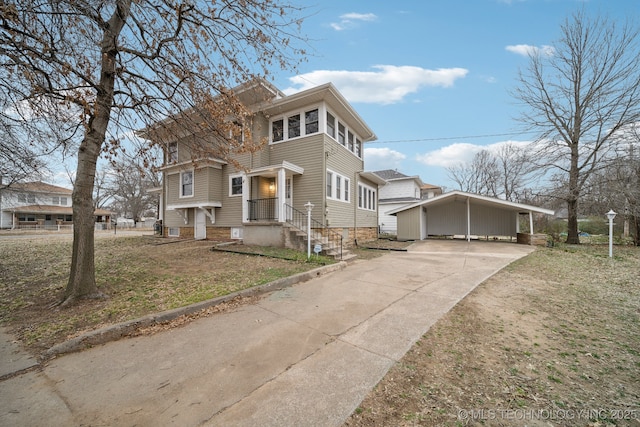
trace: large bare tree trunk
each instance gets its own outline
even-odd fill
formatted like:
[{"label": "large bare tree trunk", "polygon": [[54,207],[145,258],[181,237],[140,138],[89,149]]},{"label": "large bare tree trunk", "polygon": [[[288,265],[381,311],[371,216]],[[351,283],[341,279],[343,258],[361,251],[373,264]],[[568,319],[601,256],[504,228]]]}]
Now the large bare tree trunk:
[{"label": "large bare tree trunk", "polygon": [[578,154],[578,143],[571,144],[571,154],[569,176],[569,184],[567,200],[568,220],[567,238],[566,243],[571,244],[579,244],[578,225],[578,202],[580,194],[579,179]]},{"label": "large bare tree trunk", "polygon": [[101,45],[102,49],[101,74],[93,110],[88,112],[87,130],[79,149],[76,179],[72,196],[74,233],[71,272],[61,305],[67,305],[80,298],[93,298],[102,296],[97,287],[95,279],[94,246],[94,215],[93,192],[97,161],[104,143],[114,98],[117,46],[117,38],[123,27],[130,11],[131,0],[120,0],[104,31]]}]

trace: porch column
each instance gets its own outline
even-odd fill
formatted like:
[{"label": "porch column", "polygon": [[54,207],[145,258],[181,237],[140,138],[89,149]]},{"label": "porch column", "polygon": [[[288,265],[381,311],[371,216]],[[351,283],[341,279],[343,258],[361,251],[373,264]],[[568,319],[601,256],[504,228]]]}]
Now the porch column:
[{"label": "porch column", "polygon": [[250,193],[249,195],[250,190],[250,186],[249,184],[250,178],[243,174],[242,179],[242,222],[245,223],[249,222],[248,218],[249,218],[248,204]]},{"label": "porch column", "polygon": [[285,202],[286,190],[286,172],[284,168],[279,168],[277,175],[277,179],[276,192],[278,212],[277,213],[278,222],[286,222],[286,210],[284,206]]},{"label": "porch column", "polygon": [[516,236],[519,232],[520,234],[520,222],[519,217],[520,219],[520,213],[518,212],[515,213],[516,219]]}]

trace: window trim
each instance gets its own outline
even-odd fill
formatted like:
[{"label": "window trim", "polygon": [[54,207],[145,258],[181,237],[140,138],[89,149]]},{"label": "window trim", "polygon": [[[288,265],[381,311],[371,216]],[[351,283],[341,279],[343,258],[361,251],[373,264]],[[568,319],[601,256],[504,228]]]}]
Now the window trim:
[{"label": "window trim", "polygon": [[[179,196],[181,198],[189,198],[194,197],[195,191],[195,174],[193,169],[181,171],[179,175],[180,179]],[[186,174],[191,174],[191,194],[184,194],[184,186],[190,184],[184,184],[183,179]]]},{"label": "window trim", "polygon": [[[244,178],[243,174],[232,174],[234,175],[229,175],[229,197],[242,197],[243,193]],[[233,191],[234,186],[233,184],[233,180],[239,178],[240,178],[240,192],[234,194]]]}]

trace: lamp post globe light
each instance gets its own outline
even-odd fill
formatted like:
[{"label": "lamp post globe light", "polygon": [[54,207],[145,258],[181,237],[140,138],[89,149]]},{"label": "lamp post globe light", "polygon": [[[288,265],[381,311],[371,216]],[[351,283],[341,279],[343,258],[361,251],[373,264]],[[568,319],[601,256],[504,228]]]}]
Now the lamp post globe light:
[{"label": "lamp post globe light", "polygon": [[613,230],[613,221],[617,214],[616,212],[615,212],[611,209],[606,215],[609,221],[609,256],[611,259],[612,255],[612,250]]}]

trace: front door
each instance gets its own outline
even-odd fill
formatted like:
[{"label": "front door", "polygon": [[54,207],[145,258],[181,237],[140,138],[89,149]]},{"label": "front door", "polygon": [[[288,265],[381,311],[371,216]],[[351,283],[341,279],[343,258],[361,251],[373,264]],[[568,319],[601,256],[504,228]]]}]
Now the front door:
[{"label": "front door", "polygon": [[195,220],[194,239],[199,240],[206,239],[206,216],[205,212],[201,209],[195,209]]}]

